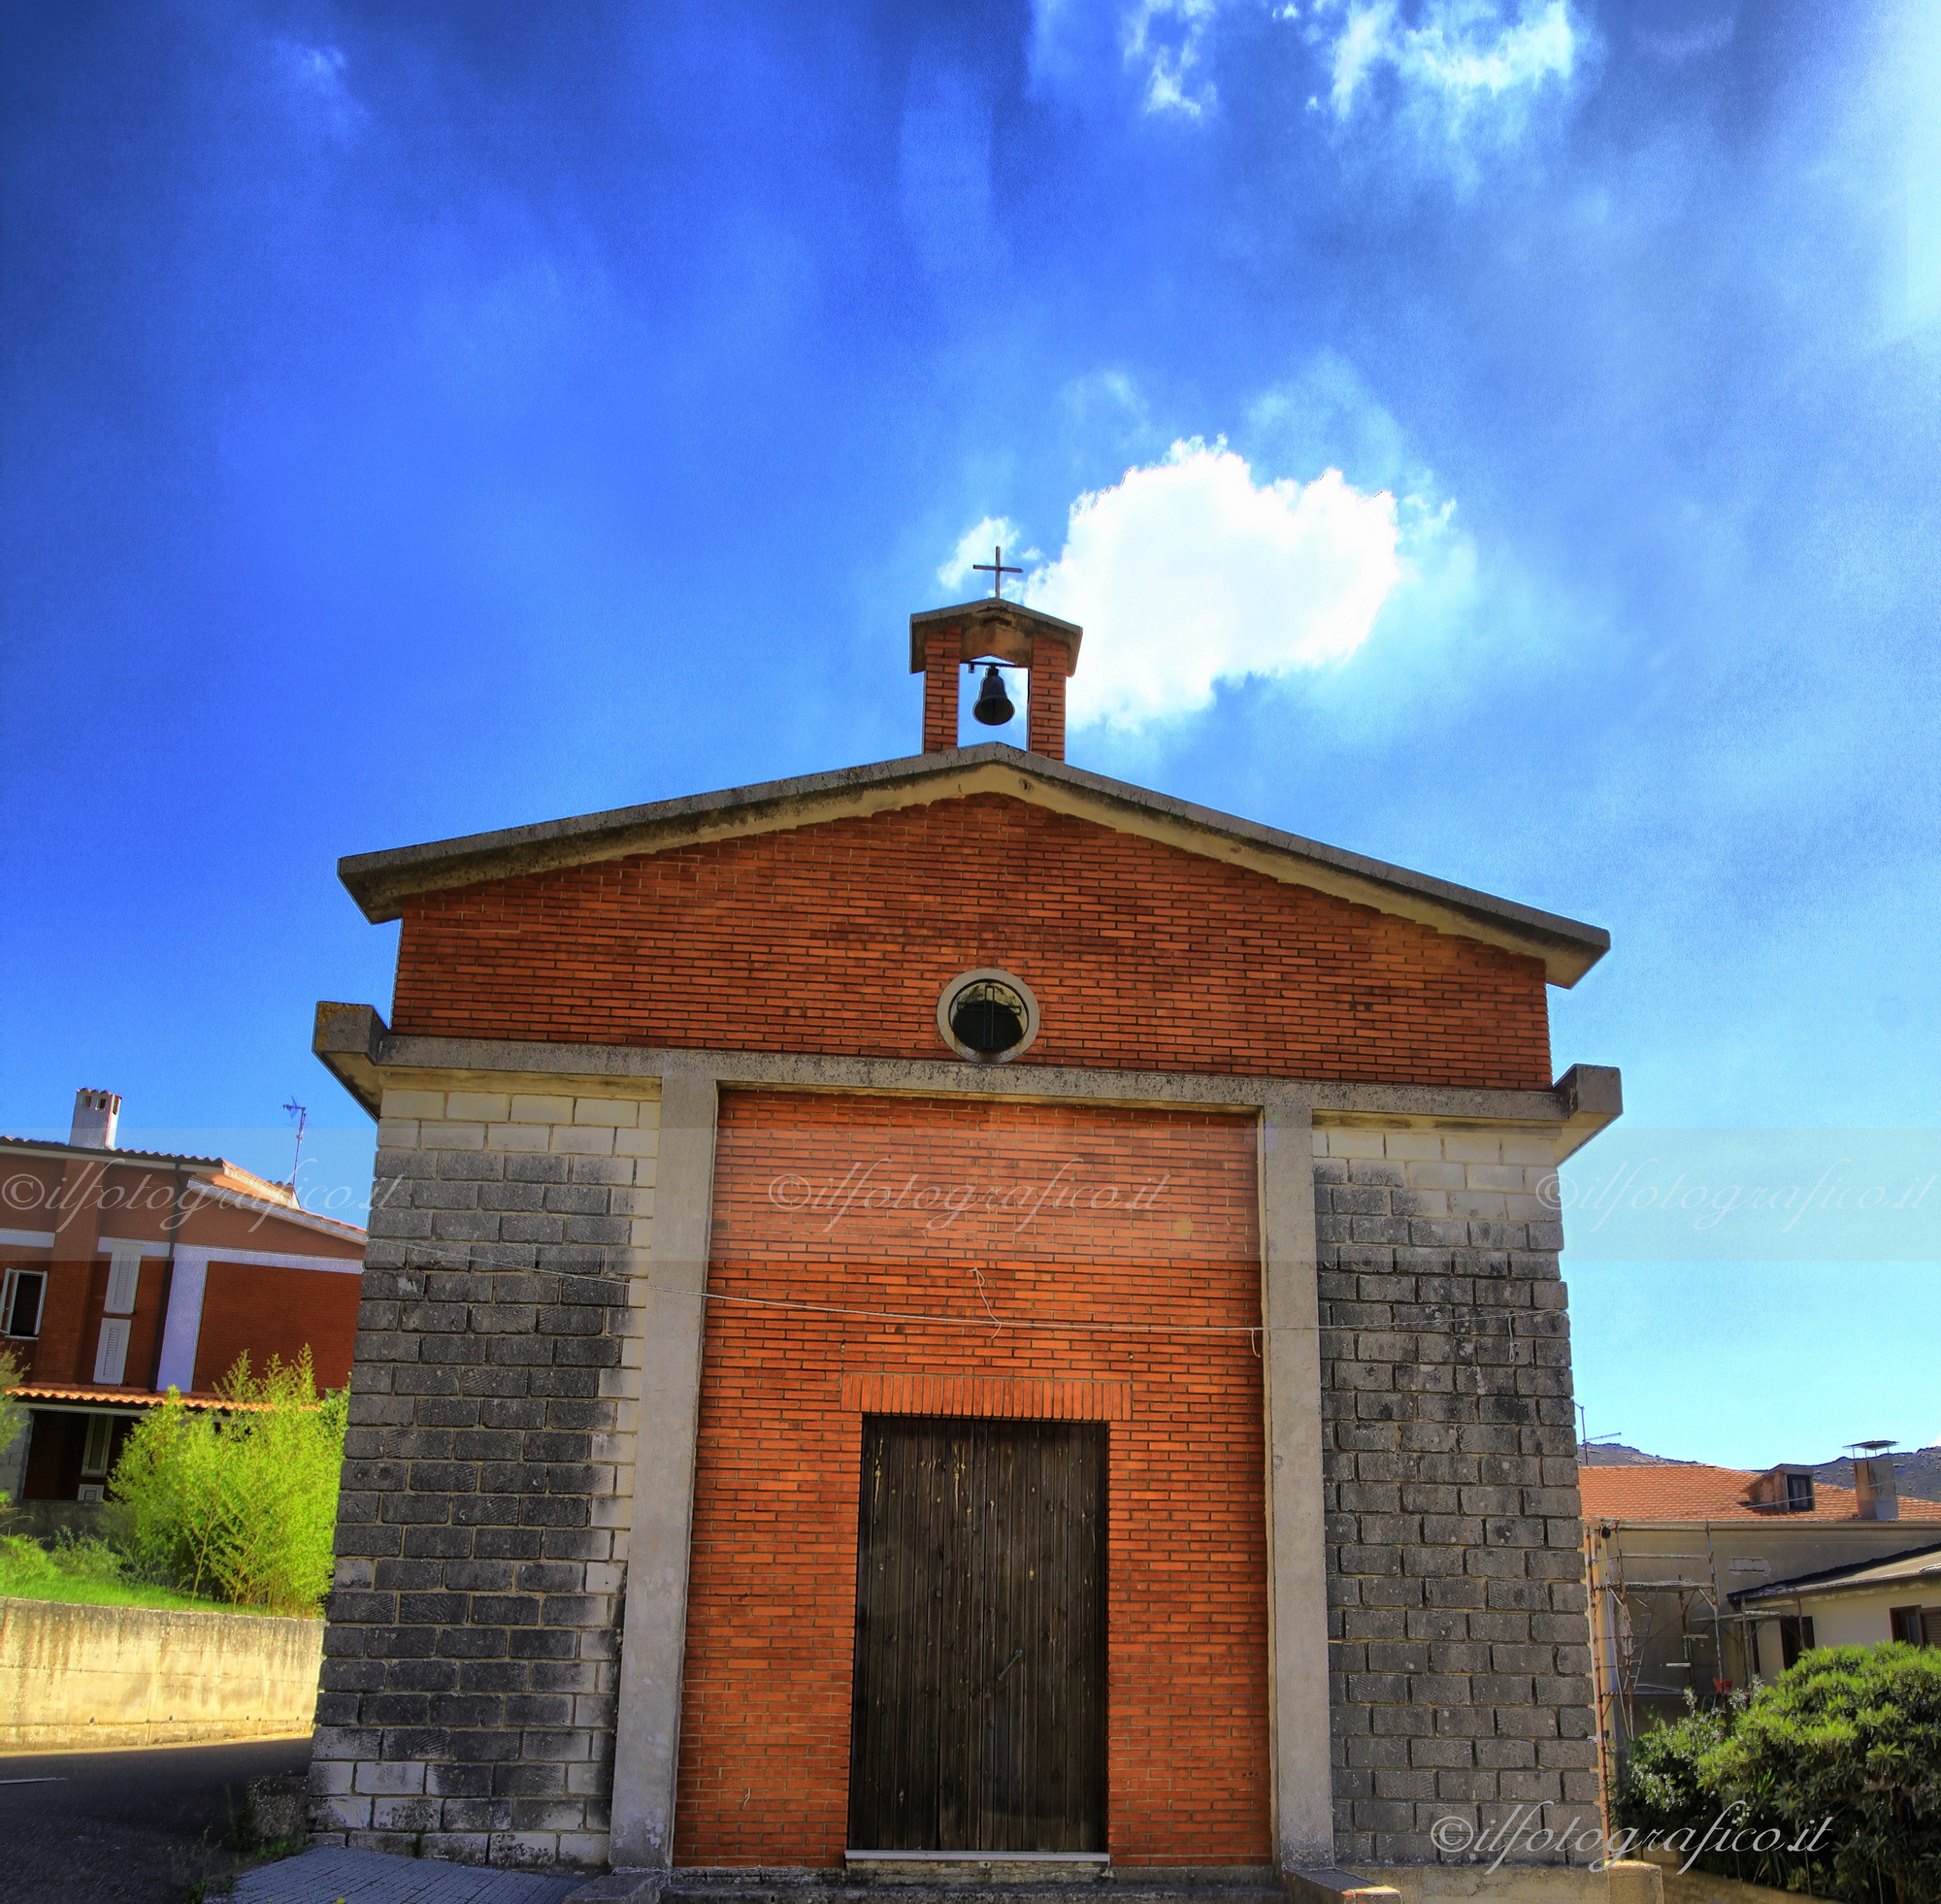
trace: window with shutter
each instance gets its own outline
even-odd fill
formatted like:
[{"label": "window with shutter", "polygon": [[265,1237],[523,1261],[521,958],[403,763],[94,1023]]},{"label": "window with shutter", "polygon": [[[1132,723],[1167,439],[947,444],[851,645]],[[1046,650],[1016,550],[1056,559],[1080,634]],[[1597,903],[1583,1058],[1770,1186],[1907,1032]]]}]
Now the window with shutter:
[{"label": "window with shutter", "polygon": [[105,1386],[120,1385],[123,1381],[131,1326],[126,1319],[109,1318],[102,1322],[93,1377],[95,1384]]},{"label": "window with shutter", "polygon": [[141,1261],[140,1252],[116,1250],[113,1253],[104,1310],[111,1315],[131,1314],[135,1306]]}]

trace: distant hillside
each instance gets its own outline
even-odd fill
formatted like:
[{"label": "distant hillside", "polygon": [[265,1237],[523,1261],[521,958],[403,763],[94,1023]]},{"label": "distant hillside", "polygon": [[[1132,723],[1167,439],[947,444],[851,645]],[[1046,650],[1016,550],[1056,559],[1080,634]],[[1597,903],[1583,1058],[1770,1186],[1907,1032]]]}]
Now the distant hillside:
[{"label": "distant hillside", "polygon": [[[1917,1450],[1893,1450],[1898,1491],[1901,1495],[1941,1502],[1941,1443]],[[1816,1465],[1813,1470],[1816,1479],[1849,1489],[1854,1486],[1852,1461],[1843,1458]]]},{"label": "distant hillside", "polygon": [[[1893,1450],[1899,1493],[1903,1495],[1941,1502],[1941,1443],[1921,1450]],[[1692,1464],[1618,1443],[1594,1445],[1580,1452],[1580,1461],[1585,1466]],[[1854,1485],[1851,1460],[1844,1458],[1815,1465],[1812,1470],[1816,1479],[1850,1490]]]},{"label": "distant hillside", "polygon": [[1656,1455],[1619,1443],[1596,1443],[1580,1451],[1580,1463],[1585,1465],[1694,1464]]}]

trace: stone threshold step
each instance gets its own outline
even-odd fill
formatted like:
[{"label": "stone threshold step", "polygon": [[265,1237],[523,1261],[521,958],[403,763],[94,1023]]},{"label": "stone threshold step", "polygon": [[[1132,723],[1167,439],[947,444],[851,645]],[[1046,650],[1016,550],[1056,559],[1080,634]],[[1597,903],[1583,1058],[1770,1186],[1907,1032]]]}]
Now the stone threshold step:
[{"label": "stone threshold step", "polygon": [[1119,1904],[1149,1904],[1161,1897],[1186,1897],[1207,1904],[1254,1904],[1254,1900],[1285,1900],[1286,1893],[1275,1886],[1167,1881],[1130,1883],[1124,1880],[1018,1880],[1006,1872],[983,1878],[954,1876],[928,1881],[841,1882],[808,1885],[692,1886],[681,1882],[662,1887],[659,1896],[673,1904],[756,1904],[756,1900],[783,1900],[785,1904],[836,1904],[857,1899],[863,1904],[910,1904],[940,1895],[967,1893],[981,1901],[1008,1898],[1074,1904],[1077,1895],[1107,1896]]},{"label": "stone threshold step", "polygon": [[841,1870],[752,1867],[686,1869],[672,1873],[616,1872],[574,1893],[564,1904],[1078,1904],[1088,1896],[1092,1904],[1290,1904],[1290,1889],[1296,1904],[1399,1904],[1396,1892],[1345,1872],[1322,1867],[1294,1874],[1293,1886],[1280,1885],[1267,1867],[1112,1867],[1092,1861],[1047,1872],[1043,1866],[996,1859],[928,1860],[923,1882],[910,1882],[914,1860],[894,1860],[894,1869],[865,1876],[870,1860]]},{"label": "stone threshold step", "polygon": [[1020,1877],[1003,1866],[980,1877],[975,1867],[924,1881],[872,1879],[858,1884],[853,1877],[816,1883],[694,1885],[682,1879],[662,1888],[659,1904],[946,1904],[954,1898],[968,1904],[1075,1904],[1080,1896],[1121,1904],[1286,1904],[1285,1893],[1276,1887],[1260,1883],[1198,1882],[1170,1878],[1135,1880],[1102,1875],[1044,1880]]}]

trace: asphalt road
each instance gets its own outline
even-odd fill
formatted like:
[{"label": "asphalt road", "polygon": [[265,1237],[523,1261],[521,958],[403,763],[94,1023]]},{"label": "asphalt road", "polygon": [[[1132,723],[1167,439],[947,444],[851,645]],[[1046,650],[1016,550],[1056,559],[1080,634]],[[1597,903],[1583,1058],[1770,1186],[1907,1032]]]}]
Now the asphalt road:
[{"label": "asphalt road", "polygon": [[195,1879],[230,1872],[236,1860],[222,1848],[231,1798],[240,1811],[250,1779],[303,1771],[309,1763],[310,1740],[304,1739],[31,1756],[0,1756],[0,1904],[180,1904]]}]

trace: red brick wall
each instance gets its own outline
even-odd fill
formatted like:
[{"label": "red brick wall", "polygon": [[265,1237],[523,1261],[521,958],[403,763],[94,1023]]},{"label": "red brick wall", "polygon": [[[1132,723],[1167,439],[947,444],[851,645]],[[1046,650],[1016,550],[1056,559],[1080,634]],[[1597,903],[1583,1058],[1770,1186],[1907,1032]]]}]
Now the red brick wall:
[{"label": "red brick wall", "polygon": [[1067,662],[1069,654],[1065,644],[1042,635],[1034,635],[1032,643],[1027,724],[1029,750],[1062,762],[1066,757]]},{"label": "red brick wall", "polygon": [[1013,968],[1038,993],[1044,1030],[1021,1064],[1532,1088],[1549,1084],[1547,1005],[1541,963],[1221,863],[1000,796],[982,796],[435,893],[411,902],[404,918],[392,1024],[399,1033],[921,1058],[947,1057],[934,1023],[939,990],[959,970],[987,965]]},{"label": "red brick wall", "polygon": [[[1091,1412],[1109,1420],[1109,1851],[1122,1864],[1266,1862],[1270,1857],[1263,1468],[1255,1129],[1248,1118],[745,1092],[723,1100],[699,1441],[676,1835],[681,1864],[837,1864],[846,1833],[861,1404],[901,1386],[855,1379],[883,1371],[975,1377],[971,1402],[1002,1379],[1044,1384],[1048,1413]],[[928,1409],[946,1387],[910,1383],[905,1395]]]},{"label": "red brick wall", "polygon": [[220,1263],[209,1264],[194,1372],[194,1389],[205,1392],[226,1375],[240,1355],[247,1351],[252,1374],[263,1374],[273,1354],[291,1363],[308,1344],[318,1388],[343,1388],[348,1380],[361,1283],[359,1274]]},{"label": "red brick wall", "polygon": [[948,751],[957,748],[961,691],[960,680],[961,639],[957,631],[939,631],[929,636],[925,657],[926,664],[923,731],[923,752]]},{"label": "red brick wall", "polygon": [[92,1299],[92,1313],[98,1321],[106,1278],[104,1269],[101,1289],[90,1292],[93,1264],[42,1261],[31,1265],[48,1274],[37,1339],[11,1341],[8,1346],[27,1366],[27,1380],[44,1385],[91,1380],[95,1343],[89,1339],[83,1352],[82,1341]]}]

